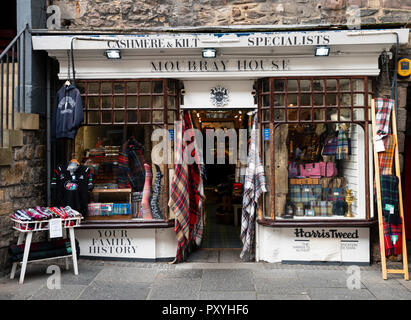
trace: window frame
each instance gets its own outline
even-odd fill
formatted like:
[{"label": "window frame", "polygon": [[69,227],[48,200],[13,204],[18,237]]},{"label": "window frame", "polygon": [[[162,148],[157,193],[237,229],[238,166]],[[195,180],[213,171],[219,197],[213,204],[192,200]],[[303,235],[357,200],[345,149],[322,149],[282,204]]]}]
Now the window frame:
[{"label": "window frame", "polygon": [[[257,80],[256,83],[258,99],[258,112],[260,135],[260,141],[262,141],[263,133],[262,134],[263,126],[269,125],[270,129],[270,146],[268,152],[270,152],[270,162],[268,167],[270,178],[269,192],[261,198],[260,204],[260,208],[265,199],[263,197],[269,196],[270,207],[269,212],[263,212],[263,210],[259,210],[258,217],[258,223],[271,226],[294,226],[297,224],[302,224],[308,226],[362,225],[368,226],[375,218],[370,218],[370,192],[369,139],[370,135],[369,128],[371,123],[370,114],[371,109],[369,103],[369,97],[374,98],[376,90],[373,77],[363,76],[289,76],[287,77],[270,77]],[[287,124],[295,124],[302,123],[316,124],[343,123],[357,124],[362,127],[364,131],[364,144],[365,192],[365,219],[361,219],[349,220],[348,218],[336,219],[322,219],[318,217],[307,220],[286,220],[276,219],[275,210],[275,170],[274,166],[275,152],[274,137],[275,131],[280,125]],[[297,80],[297,90],[291,92],[297,95],[297,106],[288,107],[287,102],[287,96],[289,93],[287,84],[289,80]],[[313,85],[316,80],[323,81],[323,91],[317,91],[324,94],[322,106],[314,106],[313,96],[316,92]],[[337,100],[336,106],[330,107],[326,105],[328,91],[336,94]],[[342,93],[351,95],[351,105],[341,107],[340,95]],[[355,94],[364,94],[364,106],[354,106],[354,102],[353,98]],[[341,91],[340,79],[350,79],[350,91]],[[301,106],[301,94],[310,94],[311,106]],[[337,109],[337,121],[328,120],[328,116],[327,112],[330,108]],[[364,86],[363,90],[353,90],[353,80],[364,80]],[[340,115],[341,108],[350,109],[350,119],[342,121]],[[284,106],[274,106],[275,96],[280,94],[284,95]],[[313,120],[314,110],[323,110],[324,114],[324,120]],[[301,80],[309,80],[311,84],[309,91],[301,91]],[[301,120],[300,115],[302,110],[310,110],[311,120]],[[327,80],[336,80],[336,90],[331,91],[327,89]],[[297,110],[297,120],[289,120],[287,114],[289,110]],[[275,90],[275,81],[284,80],[284,87],[283,91]],[[363,118],[360,120],[354,120],[354,110],[363,110]],[[283,110],[284,116],[283,120],[275,119],[274,114],[276,110]],[[263,143],[260,143],[260,152],[263,153]],[[268,100],[265,96],[269,97],[269,104],[263,102]],[[269,120],[263,116],[269,114]]]}]

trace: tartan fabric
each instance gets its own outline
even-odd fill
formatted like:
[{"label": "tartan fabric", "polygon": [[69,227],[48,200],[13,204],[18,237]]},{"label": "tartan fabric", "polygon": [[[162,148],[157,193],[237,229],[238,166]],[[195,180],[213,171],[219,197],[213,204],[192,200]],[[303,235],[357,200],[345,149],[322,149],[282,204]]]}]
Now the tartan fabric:
[{"label": "tartan fabric", "polygon": [[301,186],[296,184],[294,185],[290,185],[289,187],[290,197],[291,201],[295,203],[302,202],[301,199]]},{"label": "tartan fabric", "polygon": [[387,223],[384,218],[383,224],[385,252],[386,257],[397,256],[401,254],[402,252],[402,223],[398,224],[392,224],[388,222]]},{"label": "tartan fabric", "polygon": [[344,160],[349,158],[349,146],[348,139],[344,130],[343,129],[339,129],[337,141],[336,158],[338,160]]},{"label": "tartan fabric", "polygon": [[338,141],[337,137],[333,137],[327,139],[324,145],[324,147],[322,151],[322,155],[336,155],[337,151],[337,147]]},{"label": "tartan fabric", "polygon": [[[393,175],[380,175],[381,187],[381,200],[383,216],[387,219],[387,222],[394,224],[401,224],[401,217],[399,211],[399,181],[397,176]],[[390,210],[392,205],[393,211]]]},{"label": "tartan fabric", "polygon": [[181,123],[175,135],[175,144],[176,149],[174,166],[175,170],[171,184],[169,205],[175,215],[175,231],[178,242],[176,257],[175,262],[181,262],[185,260],[190,251],[194,249],[195,245],[200,245],[202,237],[203,231],[202,204],[204,200],[203,184],[200,165],[196,153],[196,160],[192,165],[188,165],[186,157],[183,156],[189,142],[183,140],[182,138],[186,130],[192,129],[192,124],[190,115],[186,112],[184,115],[184,124]]},{"label": "tartan fabric", "polygon": [[258,150],[258,146],[257,113],[253,120],[253,124],[251,132],[251,139],[249,147],[249,151],[247,161],[247,165],[245,178],[243,196],[243,202],[241,226],[241,230],[240,237],[243,243],[243,247],[240,256],[241,259],[247,251],[251,256],[254,250],[253,245],[255,233],[255,214],[259,198],[263,192],[267,192],[266,187],[266,182],[264,174],[264,170]]},{"label": "tartan fabric", "polygon": [[378,136],[377,138],[382,138],[388,134],[389,132],[389,128],[391,113],[392,110],[394,105],[394,99],[378,98],[376,100],[375,98],[376,120],[376,132]]},{"label": "tartan fabric", "polygon": [[395,141],[394,136],[391,134],[386,136],[383,140],[385,148],[385,151],[383,152],[378,153],[380,172],[380,174],[387,175],[391,175],[393,171],[393,162],[395,147]]},{"label": "tartan fabric", "polygon": [[329,202],[327,201],[318,201],[319,208],[320,214],[320,216],[327,216],[328,212],[328,210]]},{"label": "tartan fabric", "polygon": [[118,163],[119,173],[117,177],[117,181],[119,188],[131,188],[135,191],[142,191],[144,187],[145,177],[145,170],[143,166],[145,162],[144,155],[144,147],[133,138],[129,138],[122,146],[119,152],[118,159]]}]

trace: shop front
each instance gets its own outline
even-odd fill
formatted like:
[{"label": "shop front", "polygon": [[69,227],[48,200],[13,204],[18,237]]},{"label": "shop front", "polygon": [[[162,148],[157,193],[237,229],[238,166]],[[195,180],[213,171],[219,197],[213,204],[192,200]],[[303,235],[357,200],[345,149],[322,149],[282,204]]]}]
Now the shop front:
[{"label": "shop front", "polygon": [[[241,248],[240,233],[242,200],[241,191],[247,162],[242,157],[250,127],[251,114],[257,111],[260,155],[263,163],[267,190],[260,199],[255,230],[255,261],[280,262],[329,262],[370,264],[370,230],[375,224],[373,193],[373,169],[371,153],[370,100],[378,95],[379,56],[396,43],[397,32],[400,44],[408,43],[408,29],[397,30],[262,32],[203,34],[100,35],[46,33],[33,35],[33,49],[46,51],[59,62],[58,78],[63,82],[75,73],[75,85],[81,93],[84,119],[72,143],[67,161],[74,158],[93,171],[93,189],[89,193],[83,223],[76,231],[82,257],[155,261],[175,259],[178,244],[175,229],[175,217],[169,206],[174,171],[176,123],[189,113],[193,126],[201,133],[211,130],[233,133],[234,138],[228,135],[222,141],[224,162],[214,162],[216,153],[212,153],[205,165],[206,173],[204,209],[201,216],[205,232],[216,233],[221,226],[232,227],[232,238],[226,238],[230,248]],[[203,236],[202,247],[221,248],[226,244]],[[156,158],[160,143],[167,146],[160,161]],[[214,145],[203,143],[205,153],[219,149]],[[316,56],[316,50],[331,49],[326,55]],[[159,129],[167,133],[162,139],[155,136]],[[119,54],[118,59],[108,59],[110,53]],[[241,139],[244,128],[246,141]]]}]

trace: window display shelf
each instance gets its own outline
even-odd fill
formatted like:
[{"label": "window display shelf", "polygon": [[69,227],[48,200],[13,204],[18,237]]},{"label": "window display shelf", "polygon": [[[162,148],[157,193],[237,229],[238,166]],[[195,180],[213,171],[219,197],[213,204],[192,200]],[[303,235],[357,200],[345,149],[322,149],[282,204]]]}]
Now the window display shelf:
[{"label": "window display shelf", "polygon": [[291,227],[293,228],[298,227],[371,227],[377,224],[377,220],[373,219],[373,220],[345,218],[327,219],[318,219],[313,218],[309,219],[277,219],[276,220],[262,219],[257,219],[257,223],[263,226],[270,227],[286,227],[284,228]]},{"label": "window display shelf", "polygon": [[95,190],[91,191],[93,193],[131,193],[132,189],[93,189]]}]

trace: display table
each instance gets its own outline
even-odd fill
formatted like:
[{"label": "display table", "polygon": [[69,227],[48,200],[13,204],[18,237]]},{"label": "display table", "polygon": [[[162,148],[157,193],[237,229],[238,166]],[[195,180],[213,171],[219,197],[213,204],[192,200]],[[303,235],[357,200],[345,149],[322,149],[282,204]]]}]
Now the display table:
[{"label": "display table", "polygon": [[68,259],[72,256],[74,274],[78,276],[77,254],[76,249],[74,228],[80,225],[81,220],[84,217],[69,217],[71,218],[61,219],[62,227],[67,237],[67,229],[69,233],[72,254],[41,259],[32,260],[28,260],[32,238],[34,232],[49,231],[49,220],[31,221],[22,221],[11,218],[13,222],[13,229],[19,232],[17,246],[25,242],[23,258],[21,262],[13,262],[10,279],[14,279],[17,266],[17,264],[21,263],[21,270],[19,283],[22,284],[24,281],[27,263],[48,260],[66,258],[66,268],[68,271]]}]

